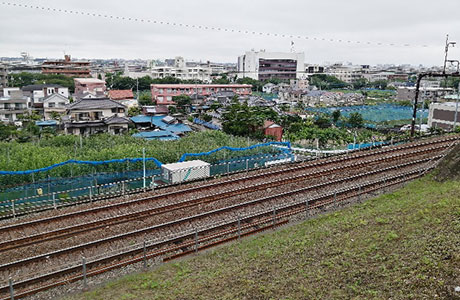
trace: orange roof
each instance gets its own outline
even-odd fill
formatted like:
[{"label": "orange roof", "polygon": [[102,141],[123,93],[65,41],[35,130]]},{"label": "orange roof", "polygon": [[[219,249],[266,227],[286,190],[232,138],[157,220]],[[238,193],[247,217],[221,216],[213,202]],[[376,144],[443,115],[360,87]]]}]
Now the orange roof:
[{"label": "orange roof", "polygon": [[109,93],[109,98],[113,100],[134,99],[133,91],[131,90],[110,90]]}]

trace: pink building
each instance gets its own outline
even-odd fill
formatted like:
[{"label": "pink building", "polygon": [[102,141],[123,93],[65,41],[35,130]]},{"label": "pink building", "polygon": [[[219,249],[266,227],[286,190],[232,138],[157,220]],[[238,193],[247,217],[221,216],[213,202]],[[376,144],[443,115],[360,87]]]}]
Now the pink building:
[{"label": "pink building", "polygon": [[185,95],[189,95],[189,96],[197,94],[197,95],[206,97],[211,95],[211,94],[223,91],[231,91],[240,96],[250,95],[252,86],[247,84],[152,84],[151,87],[152,100],[157,102],[158,105],[164,105],[175,104],[172,100],[173,96]]},{"label": "pink building", "polygon": [[88,92],[94,94],[99,93],[103,93],[107,90],[106,89],[105,81],[99,79],[93,78],[74,78],[75,90],[75,94],[81,94],[85,92]]}]

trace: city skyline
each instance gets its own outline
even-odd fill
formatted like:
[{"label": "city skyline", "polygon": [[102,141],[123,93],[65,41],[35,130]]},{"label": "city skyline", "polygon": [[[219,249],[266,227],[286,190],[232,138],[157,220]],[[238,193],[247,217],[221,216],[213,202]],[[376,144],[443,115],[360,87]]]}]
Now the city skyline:
[{"label": "city skyline", "polygon": [[[191,61],[211,61],[235,64],[238,56],[251,49],[288,52],[292,50],[305,53],[305,63],[320,64],[327,62],[352,62],[356,64],[404,64],[432,66],[441,66],[444,58],[444,45],[446,32],[450,34],[450,40],[460,39],[460,21],[445,11],[454,11],[458,4],[447,0],[434,3],[424,3],[423,7],[415,5],[416,1],[406,1],[402,4],[392,0],[382,4],[353,0],[344,5],[339,1],[328,1],[324,3],[287,1],[280,3],[273,1],[255,2],[234,1],[230,3],[221,2],[217,5],[210,1],[201,1],[190,3],[180,0],[173,1],[166,4],[143,1],[133,1],[130,7],[105,1],[91,2],[86,0],[63,3],[53,0],[39,0],[30,2],[21,1],[14,4],[28,5],[19,7],[3,1],[0,14],[2,27],[9,29],[0,32],[0,38],[3,42],[0,56],[18,56],[24,50],[34,57],[59,58],[66,53],[78,58],[99,59],[119,58],[124,59],[152,59],[182,56]],[[460,59],[459,47],[450,49],[449,58]],[[96,16],[80,15],[87,12]],[[109,16],[126,19],[114,19]]]}]

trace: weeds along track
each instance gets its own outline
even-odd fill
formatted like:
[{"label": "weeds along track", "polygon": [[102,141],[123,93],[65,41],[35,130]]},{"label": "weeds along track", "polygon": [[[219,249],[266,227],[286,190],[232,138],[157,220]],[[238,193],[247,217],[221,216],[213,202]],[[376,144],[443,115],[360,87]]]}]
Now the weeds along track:
[{"label": "weeds along track", "polygon": [[[444,155],[445,151],[459,139],[450,137],[356,154],[351,156],[291,165],[240,176],[235,179],[224,180],[216,184],[208,183],[200,196],[192,187],[190,196],[186,191],[181,198],[176,191],[170,191],[161,195],[105,205],[105,210],[115,209],[107,213],[98,207],[70,213],[66,215],[37,219],[3,227],[1,231],[2,237],[9,236],[0,245],[0,278],[14,278],[16,289],[33,289],[55,284],[67,276],[76,276],[81,270],[81,256],[96,258],[88,266],[88,272],[97,272],[121,261],[136,259],[137,250],[120,251],[128,247],[141,244],[146,240],[157,240],[162,242],[149,245],[149,253],[160,253],[165,260],[186,253],[190,243],[198,247],[195,234],[183,234],[200,229],[199,244],[203,247],[205,242],[214,243],[227,238],[225,232],[235,232],[235,220],[240,217],[239,235],[272,225],[263,223],[264,218],[285,222],[288,215],[295,209],[311,210],[340,202],[363,193],[368,193],[399,182],[403,182],[419,176]],[[1,287],[0,292],[4,296],[8,287]],[[218,191],[207,189],[223,185]],[[268,210],[269,214],[257,215]],[[121,253],[106,255],[115,251]],[[175,237],[172,241],[166,237]],[[184,185],[182,191],[188,190]]]}]

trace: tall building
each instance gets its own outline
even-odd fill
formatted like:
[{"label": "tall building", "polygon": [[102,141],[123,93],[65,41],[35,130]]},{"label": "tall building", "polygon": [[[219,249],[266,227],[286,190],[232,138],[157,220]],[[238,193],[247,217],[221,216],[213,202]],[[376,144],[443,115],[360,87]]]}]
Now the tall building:
[{"label": "tall building", "polygon": [[273,78],[284,80],[287,80],[299,78],[300,79],[305,77],[305,72],[304,63],[305,57],[304,53],[293,53],[271,52],[266,52],[262,50],[258,52],[254,51],[247,52],[243,55],[238,57],[238,78],[249,77],[258,80],[267,80]]},{"label": "tall building", "polygon": [[7,70],[7,66],[3,64],[0,63],[0,88],[3,88],[7,87],[8,81],[7,77],[8,73]]},{"label": "tall building", "polygon": [[74,77],[90,77],[90,62],[84,61],[72,61],[70,55],[65,55],[65,59],[63,60],[45,61],[42,65],[42,74],[57,74],[69,76]]}]

